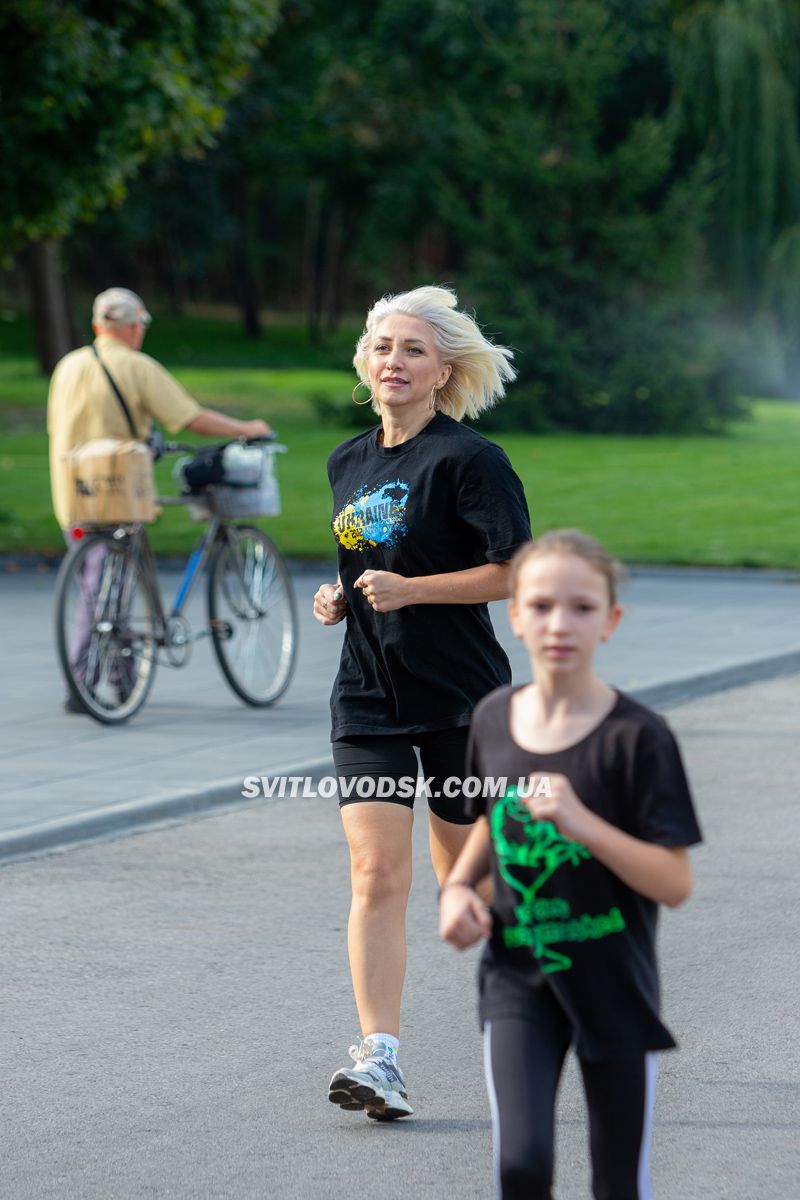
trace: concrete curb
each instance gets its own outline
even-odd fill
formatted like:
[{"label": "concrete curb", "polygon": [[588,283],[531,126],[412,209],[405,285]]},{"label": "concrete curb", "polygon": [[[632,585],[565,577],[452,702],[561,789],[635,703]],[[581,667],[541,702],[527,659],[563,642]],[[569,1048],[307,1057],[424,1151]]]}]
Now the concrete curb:
[{"label": "concrete curb", "polygon": [[[250,806],[262,802],[264,797],[248,799],[240,794],[243,777],[217,781],[201,789],[189,789],[157,795],[146,799],[106,807],[0,833],[0,865],[66,849],[79,845],[161,825],[181,822],[206,814]],[[673,707],[719,692],[800,672],[800,649],[788,653],[637,689],[631,689],[631,694],[642,702],[660,709]],[[263,773],[265,777],[295,776],[308,777],[315,783],[323,776],[334,773],[330,755],[301,763],[281,764]]]},{"label": "concrete curb", "polygon": [[[746,580],[768,580],[800,585],[800,569],[793,567],[725,566],[695,564],[643,563],[628,561],[624,564],[631,576],[660,578],[660,577],[704,580],[713,579],[737,581]],[[60,548],[51,552],[0,552],[0,574],[41,574],[58,571],[65,552]],[[292,574],[310,574],[337,569],[336,558],[304,558],[290,557],[285,560]],[[178,556],[157,556],[156,563],[159,571],[183,573],[187,559]]]},{"label": "concrete curb", "polygon": [[740,664],[683,678],[633,690],[631,694],[643,703],[656,708],[670,708],[719,692],[754,683],[800,673],[800,650]]},{"label": "concrete curb", "polygon": [[[160,794],[141,800],[112,805],[0,833],[0,866],[13,860],[26,859],[85,843],[109,838],[159,825],[182,822],[215,811],[231,810],[263,802],[263,797],[244,798],[241,793],[243,777],[216,781],[203,789],[188,789]],[[282,764],[264,773],[264,777],[297,776],[309,777],[315,784],[322,776],[333,774],[332,759],[328,756],[310,762]]]}]

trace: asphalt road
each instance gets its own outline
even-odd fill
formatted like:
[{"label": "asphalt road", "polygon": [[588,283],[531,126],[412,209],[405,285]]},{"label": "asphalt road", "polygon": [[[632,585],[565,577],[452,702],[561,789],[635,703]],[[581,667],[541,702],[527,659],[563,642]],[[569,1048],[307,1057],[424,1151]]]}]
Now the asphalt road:
[{"label": "asphalt road", "polygon": [[[400,1057],[417,1115],[386,1127],[334,1108],[326,1100],[327,1079],[344,1061],[356,1028],[345,955],[347,860],[334,801],[279,800],[3,867],[0,931],[2,1195],[5,1200],[282,1199],[446,1200],[491,1197],[490,1135],[475,1014],[474,953],[461,958],[436,939],[433,873],[426,859],[424,813],[416,822],[416,878],[410,910],[410,959]],[[658,1200],[792,1200],[800,1194],[800,1072],[797,848],[800,828],[797,788],[798,679],[785,678],[711,696],[672,710],[669,718],[681,738],[707,841],[694,854],[697,892],[685,908],[664,915],[661,937],[666,1017],[682,1048],[663,1057],[654,1146],[654,1178]],[[568,1070],[559,1101],[558,1200],[585,1200],[588,1192],[583,1106],[574,1070]]]}]

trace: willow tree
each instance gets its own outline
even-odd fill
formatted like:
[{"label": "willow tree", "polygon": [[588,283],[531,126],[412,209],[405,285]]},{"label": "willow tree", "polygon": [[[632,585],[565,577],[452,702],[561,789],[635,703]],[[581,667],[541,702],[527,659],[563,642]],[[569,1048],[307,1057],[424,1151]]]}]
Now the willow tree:
[{"label": "willow tree", "polygon": [[716,170],[716,197],[711,210],[710,245],[719,275],[746,307],[759,302],[777,260],[785,257],[785,231],[800,220],[800,135],[798,129],[798,89],[800,82],[800,6],[792,0],[702,0],[698,3],[676,3],[674,69],[684,152],[690,156],[705,150],[713,156]]}]

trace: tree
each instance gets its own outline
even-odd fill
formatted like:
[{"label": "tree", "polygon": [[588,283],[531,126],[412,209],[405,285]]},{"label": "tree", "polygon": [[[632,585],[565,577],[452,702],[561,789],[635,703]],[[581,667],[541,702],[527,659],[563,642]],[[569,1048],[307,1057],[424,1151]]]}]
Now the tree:
[{"label": "tree", "polygon": [[[309,332],[314,340],[338,321],[360,230],[376,200],[379,180],[395,166],[392,126],[400,107],[397,87],[391,85],[393,50],[381,43],[380,14],[375,5],[362,0],[343,6],[330,0],[286,0],[281,26],[257,65],[252,82],[233,107],[228,136],[215,157],[224,174],[242,239],[257,253],[246,256],[251,263],[258,254],[266,232],[297,255],[301,266],[300,289]],[[265,216],[274,224],[265,232]]]},{"label": "tree", "polygon": [[[122,201],[128,182],[145,160],[168,154],[198,155],[211,144],[225,117],[225,105],[244,82],[249,63],[274,24],[278,0],[168,0],[156,6],[144,0],[120,0],[101,15],[92,0],[9,0],[0,12],[0,247],[6,254],[31,243],[33,264],[47,263],[45,294],[56,297],[52,243],[109,204]],[[59,328],[56,312],[35,311],[36,323],[45,331]],[[49,369],[64,347],[50,344],[44,365]]]},{"label": "tree", "polygon": [[[688,99],[702,85],[701,50],[710,52],[707,22],[736,13],[793,13],[797,5],[766,0],[441,0],[355,0],[344,7],[329,0],[284,0],[282,22],[231,110],[225,138],[202,165],[203,206],[195,205],[197,165],[176,160],[158,169],[158,197],[142,186],[124,221],[166,281],[176,272],[214,278],[227,297],[236,291],[249,332],[258,333],[258,296],[268,287],[284,301],[301,291],[312,335],[335,323],[344,301],[359,308],[380,290],[398,291],[422,281],[457,282],[464,303],[477,305],[482,322],[516,349],[520,377],[507,402],[488,418],[526,428],[559,427],[636,432],[719,430],[736,412],[734,381],[717,330],[719,282],[731,279],[725,255],[728,155],[713,125],[691,123],[706,107]],[[800,274],[799,224],[792,226],[791,162],[780,164],[776,148],[790,135],[800,83],[800,61],[769,26],[760,44],[782,81],[785,114],[763,128],[775,134],[767,158],[774,171],[759,193],[769,220],[753,229],[743,257],[757,273],[769,262],[766,294],[779,297],[784,324],[795,319],[787,266]],[[754,167],[746,178],[753,197],[762,178]],[[751,226],[739,216],[743,247]]]},{"label": "tree", "polygon": [[668,4],[603,3],[599,0],[517,0],[512,4],[484,5],[484,21],[475,27],[481,41],[461,47],[461,88],[444,101],[451,116],[442,166],[432,180],[438,216],[458,229],[466,250],[466,277],[475,300],[518,349],[519,381],[497,418],[533,429],[556,425],[580,429],[640,433],[719,428],[737,409],[711,333],[711,315],[703,294],[703,228],[711,197],[708,163],[700,155],[682,165],[676,161],[677,124],[671,103]]},{"label": "tree", "polygon": [[324,125],[325,136],[313,151],[309,176],[345,211],[355,211],[349,258],[375,286],[396,291],[436,272],[443,279],[457,277],[466,300],[479,303],[481,317],[517,347],[521,379],[498,417],[529,428],[556,425],[587,429],[647,432],[718,429],[737,409],[713,329],[713,306],[705,295],[703,235],[713,194],[710,158],[699,149],[683,162],[677,154],[679,123],[673,101],[671,8],[665,0],[484,0],[467,6],[460,0],[409,0],[350,5],[309,93],[311,120]]},{"label": "tree", "polygon": [[798,89],[800,85],[800,8],[795,0],[682,0],[676,3],[674,59],[682,151],[687,158],[708,150],[715,162],[716,188],[709,239],[717,273],[745,309],[752,310],[763,298],[775,246],[786,230],[800,221],[800,131],[798,127]]}]

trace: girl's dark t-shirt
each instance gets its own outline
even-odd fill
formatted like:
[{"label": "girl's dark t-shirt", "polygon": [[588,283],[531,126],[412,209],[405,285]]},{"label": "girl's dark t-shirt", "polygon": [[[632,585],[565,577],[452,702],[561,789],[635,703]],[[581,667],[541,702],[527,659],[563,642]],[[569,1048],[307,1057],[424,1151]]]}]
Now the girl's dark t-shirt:
[{"label": "girl's dark t-shirt", "polygon": [[565,774],[584,805],[631,836],[667,847],[691,846],[702,839],[677,743],[664,719],[622,692],[601,724],[574,745],[553,753],[534,753],[519,746],[510,735],[510,700],[515,688],[503,687],[484,699],[474,714],[467,753],[466,775],[485,781],[482,793],[468,803],[473,815],[486,814],[491,829],[494,927],[481,961],[481,1021],[510,1017],[535,1019],[538,989],[549,987],[572,1025],[578,1054],[590,1060],[668,1048],[676,1044],[659,1016],[659,988],[655,947],[658,905],[629,887],[578,843],[560,835],[552,822],[536,821],[518,796],[532,772]]},{"label": "girl's dark t-shirt", "polygon": [[410,577],[449,573],[508,559],[530,536],[530,525],[523,487],[503,450],[478,433],[439,412],[417,436],[388,449],[377,442],[378,427],[340,444],[331,455],[327,466],[333,495],[332,531],[337,544],[339,572],[347,601],[345,641],[331,698],[332,740],[366,734],[415,733],[468,725],[476,704],[489,691],[511,680],[509,661],[494,635],[487,604],[411,605],[392,612],[375,612],[354,583],[366,569],[384,570]]}]

